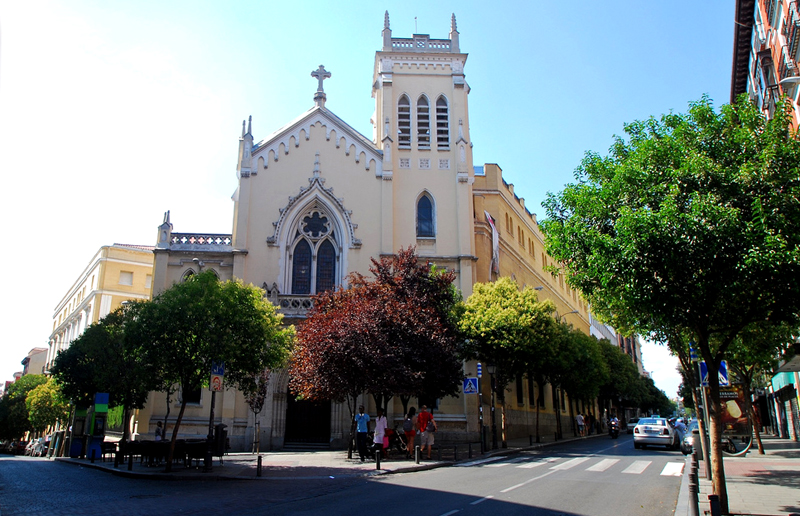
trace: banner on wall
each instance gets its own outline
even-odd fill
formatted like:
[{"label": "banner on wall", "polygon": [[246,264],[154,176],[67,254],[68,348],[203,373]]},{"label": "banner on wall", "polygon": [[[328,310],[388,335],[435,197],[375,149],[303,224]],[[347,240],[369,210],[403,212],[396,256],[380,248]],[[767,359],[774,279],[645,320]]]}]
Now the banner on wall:
[{"label": "banner on wall", "polygon": [[490,279],[492,273],[499,275],[499,234],[496,228],[495,221],[488,212],[484,211],[486,219],[492,229],[492,259],[490,265]]}]

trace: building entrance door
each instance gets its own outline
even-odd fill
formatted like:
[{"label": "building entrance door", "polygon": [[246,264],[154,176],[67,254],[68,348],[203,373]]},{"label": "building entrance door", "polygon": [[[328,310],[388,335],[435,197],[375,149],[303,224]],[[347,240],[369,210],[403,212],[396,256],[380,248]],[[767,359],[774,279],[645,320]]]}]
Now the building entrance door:
[{"label": "building entrance door", "polygon": [[285,443],[301,443],[330,445],[331,427],[331,401],[312,402],[305,400],[297,400],[290,392],[287,397]]}]

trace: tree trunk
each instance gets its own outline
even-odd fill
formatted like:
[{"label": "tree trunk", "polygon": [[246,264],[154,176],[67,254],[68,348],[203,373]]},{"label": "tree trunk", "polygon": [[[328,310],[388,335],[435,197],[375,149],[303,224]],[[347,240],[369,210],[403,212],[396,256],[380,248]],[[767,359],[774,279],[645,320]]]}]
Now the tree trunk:
[{"label": "tree trunk", "polygon": [[181,400],[181,405],[177,420],[174,426],[168,454],[166,467],[165,472],[171,472],[172,468],[172,464],[174,459],[175,446],[180,425],[185,411],[186,403],[185,399]]},{"label": "tree trunk", "polygon": [[556,433],[559,439],[563,438],[561,421],[560,417],[560,413],[559,394],[556,387],[551,384],[553,402],[556,415]]},{"label": "tree trunk", "polygon": [[755,437],[759,454],[764,455],[765,453],[760,435],[759,426],[755,416],[755,412],[751,400],[752,392],[750,387],[751,385],[751,377],[744,377],[743,390],[745,407],[745,411],[750,421],[752,427],[751,430]]},{"label": "tree trunk", "polygon": [[573,403],[573,402],[570,398],[569,405],[569,416],[572,422],[573,434],[574,438],[578,436],[577,429],[577,424],[575,418]]},{"label": "tree trunk", "polygon": [[709,415],[709,425],[710,457],[714,494],[718,494],[722,514],[728,514],[729,510],[726,485],[721,442],[722,434],[722,425],[720,419],[720,393],[718,372],[720,359],[710,360],[706,357],[708,368],[709,397],[707,410]]},{"label": "tree trunk", "polygon": [[408,414],[408,405],[410,400],[410,396],[404,395],[400,395],[400,399],[402,404],[403,410],[403,417],[405,418],[406,414]]},{"label": "tree trunk", "polygon": [[118,449],[122,450],[122,449],[129,439],[131,412],[129,408],[126,405],[123,409],[123,419],[122,417],[123,425],[123,432],[120,444],[119,443],[120,448]]},{"label": "tree trunk", "polygon": [[171,398],[172,392],[169,388],[166,393],[166,413],[164,417],[164,431],[166,431],[168,418],[170,414],[171,406]]}]

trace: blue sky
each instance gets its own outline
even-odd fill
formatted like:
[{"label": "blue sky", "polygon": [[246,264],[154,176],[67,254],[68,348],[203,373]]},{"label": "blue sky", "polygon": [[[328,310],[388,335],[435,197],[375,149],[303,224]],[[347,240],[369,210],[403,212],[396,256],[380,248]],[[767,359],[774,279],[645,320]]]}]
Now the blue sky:
[{"label": "blue sky", "polygon": [[[164,212],[170,209],[176,231],[230,232],[237,146],[242,120],[252,114],[254,138],[261,139],[312,106],[316,82],[309,74],[321,63],[334,75],[325,82],[328,108],[370,138],[373,102],[370,96],[374,53],[380,47],[385,9],[389,11],[394,37],[408,37],[415,32],[446,39],[452,13],[456,13],[462,51],[470,54],[464,71],[470,87],[470,120],[475,164],[497,163],[531,211],[543,218],[542,200],[568,183],[586,151],[605,153],[624,123],[672,111],[685,111],[689,102],[708,94],[718,106],[729,101],[734,5],[731,1],[492,2],[273,2],[25,0],[0,5],[0,206],[7,244],[1,262],[6,278],[1,308],[0,379],[9,379],[31,347],[46,346],[56,305],[100,246],[113,243],[152,244]],[[659,386],[673,397],[678,386],[673,362],[667,364],[659,349],[644,348],[644,362]]]}]

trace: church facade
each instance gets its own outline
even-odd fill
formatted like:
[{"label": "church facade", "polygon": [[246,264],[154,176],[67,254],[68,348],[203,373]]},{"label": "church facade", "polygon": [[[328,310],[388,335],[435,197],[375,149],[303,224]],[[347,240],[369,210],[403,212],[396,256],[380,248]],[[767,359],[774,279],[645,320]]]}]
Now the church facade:
[{"label": "church facade", "polygon": [[[508,275],[540,291],[541,296],[555,300],[559,313],[589,333],[587,308],[577,293],[564,286],[564,280],[543,271],[548,262],[536,221],[496,165],[474,166],[469,128],[468,87],[464,71],[468,54],[462,53],[454,15],[448,39],[432,39],[427,35],[393,38],[387,12],[382,33],[382,49],[376,53],[372,81],[372,95],[375,100],[372,138],[362,135],[327,108],[323,81],[331,75],[321,66],[311,74],[318,82],[313,107],[259,142],[253,138],[250,123],[244,124],[239,142],[233,224],[231,234],[175,233],[168,211],[158,232],[153,277],[153,296],[191,275],[210,269],[222,280],[237,278],[264,288],[268,299],[281,309],[288,323],[302,321],[315,293],[345,285],[349,272],[367,274],[372,258],[394,254],[399,248],[415,246],[420,257],[457,273],[456,285],[467,298],[474,283]],[[349,430],[349,414],[344,404],[299,402],[289,392],[286,371],[272,373],[269,396],[258,425],[240,393],[226,390],[216,409],[235,449],[248,449],[256,428],[260,428],[262,448],[280,448],[293,442],[343,446]],[[472,394],[437,401],[436,414],[444,440],[478,439],[478,403]],[[517,434],[528,435],[527,422],[538,386],[528,384],[508,398],[509,418]],[[194,393],[182,425],[182,436],[206,435],[210,392]],[[154,392],[146,408],[139,412],[137,434],[150,434],[167,409],[162,395]],[[543,431],[556,421],[553,406],[543,406]],[[397,421],[403,418],[399,399],[388,415]],[[475,376],[475,363],[465,363],[465,376]]]}]

